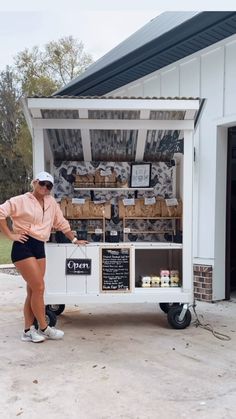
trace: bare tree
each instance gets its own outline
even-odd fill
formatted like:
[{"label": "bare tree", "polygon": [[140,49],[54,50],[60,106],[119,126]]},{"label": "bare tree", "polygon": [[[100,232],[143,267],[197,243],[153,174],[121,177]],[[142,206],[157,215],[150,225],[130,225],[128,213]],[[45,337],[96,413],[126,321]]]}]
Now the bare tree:
[{"label": "bare tree", "polygon": [[59,39],[57,42],[53,41],[47,44],[45,48],[44,58],[44,62],[47,67],[51,72],[52,78],[62,85],[66,84],[74,78],[84,72],[87,67],[92,63],[92,58],[90,54],[85,53],[83,43],[76,40],[71,36]]}]

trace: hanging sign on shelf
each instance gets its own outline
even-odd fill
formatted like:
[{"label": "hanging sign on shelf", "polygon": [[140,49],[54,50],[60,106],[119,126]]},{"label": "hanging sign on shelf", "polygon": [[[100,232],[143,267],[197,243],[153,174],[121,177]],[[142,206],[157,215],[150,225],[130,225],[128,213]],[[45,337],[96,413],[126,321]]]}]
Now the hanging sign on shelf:
[{"label": "hanging sign on shelf", "polygon": [[65,271],[66,275],[91,275],[91,259],[75,259],[68,258],[66,261]]}]

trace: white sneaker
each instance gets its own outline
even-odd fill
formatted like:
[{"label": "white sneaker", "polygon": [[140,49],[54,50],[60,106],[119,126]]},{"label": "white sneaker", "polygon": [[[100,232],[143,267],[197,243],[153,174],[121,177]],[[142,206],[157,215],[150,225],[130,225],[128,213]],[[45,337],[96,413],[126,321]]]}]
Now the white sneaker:
[{"label": "white sneaker", "polygon": [[43,342],[45,339],[45,337],[40,335],[33,325],[30,328],[30,330],[26,332],[23,331],[23,333],[21,339],[23,341],[25,341],[37,343]]},{"label": "white sneaker", "polygon": [[64,334],[64,332],[60,330],[53,327],[48,326],[44,331],[40,330],[38,332],[41,336],[47,339],[58,340],[63,338]]}]

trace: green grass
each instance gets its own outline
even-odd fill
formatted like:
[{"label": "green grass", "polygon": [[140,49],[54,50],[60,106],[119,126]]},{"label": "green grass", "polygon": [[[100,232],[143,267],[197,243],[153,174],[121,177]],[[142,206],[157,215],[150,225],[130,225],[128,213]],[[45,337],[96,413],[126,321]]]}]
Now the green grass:
[{"label": "green grass", "polygon": [[12,263],[10,256],[11,253],[12,241],[10,240],[0,232],[0,264],[8,264]]}]

